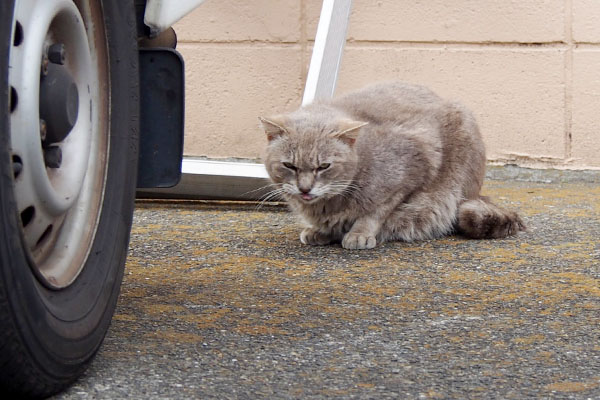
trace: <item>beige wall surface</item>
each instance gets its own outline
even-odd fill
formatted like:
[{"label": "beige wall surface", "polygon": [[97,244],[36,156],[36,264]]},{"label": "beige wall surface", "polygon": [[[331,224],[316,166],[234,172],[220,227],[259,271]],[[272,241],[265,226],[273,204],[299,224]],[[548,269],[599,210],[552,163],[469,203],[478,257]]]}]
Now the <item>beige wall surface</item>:
[{"label": "beige wall surface", "polygon": [[[538,168],[600,169],[600,0],[354,0],[348,36],[337,92],[342,93],[375,81],[397,79],[427,85],[443,96],[461,101],[473,110],[481,126],[490,162],[500,164],[509,163]],[[321,5],[321,0],[207,0],[203,5],[175,26],[179,39],[178,49],[186,61],[186,122],[185,155],[214,158],[259,159],[267,142],[256,117],[290,110],[299,107]]]}]

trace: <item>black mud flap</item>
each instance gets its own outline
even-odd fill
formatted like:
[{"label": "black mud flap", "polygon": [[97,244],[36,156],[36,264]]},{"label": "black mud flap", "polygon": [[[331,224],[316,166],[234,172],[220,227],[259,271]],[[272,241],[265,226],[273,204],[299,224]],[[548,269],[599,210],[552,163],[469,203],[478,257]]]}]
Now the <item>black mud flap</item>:
[{"label": "black mud flap", "polygon": [[140,139],[139,162],[137,188],[163,188],[175,186],[180,181],[183,150],[184,122],[184,68],[182,56],[175,50],[168,48],[155,48],[151,49],[140,49],[139,55],[140,77]]}]

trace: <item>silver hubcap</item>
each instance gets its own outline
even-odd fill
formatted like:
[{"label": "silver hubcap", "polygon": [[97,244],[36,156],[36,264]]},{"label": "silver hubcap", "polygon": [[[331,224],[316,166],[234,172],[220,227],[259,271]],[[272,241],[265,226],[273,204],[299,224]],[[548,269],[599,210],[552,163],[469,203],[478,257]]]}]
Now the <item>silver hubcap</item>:
[{"label": "silver hubcap", "polygon": [[[88,40],[88,32],[92,35],[93,30],[85,30],[91,25],[72,0],[16,0],[13,36],[9,62],[9,78],[11,97],[11,148],[15,181],[15,196],[22,223],[22,236],[34,271],[42,282],[51,288],[65,288],[76,278],[85,262],[95,231],[102,197],[107,156],[108,136],[102,128],[100,119],[105,113],[101,106],[101,71],[96,43]],[[48,122],[40,117],[47,115]]]}]

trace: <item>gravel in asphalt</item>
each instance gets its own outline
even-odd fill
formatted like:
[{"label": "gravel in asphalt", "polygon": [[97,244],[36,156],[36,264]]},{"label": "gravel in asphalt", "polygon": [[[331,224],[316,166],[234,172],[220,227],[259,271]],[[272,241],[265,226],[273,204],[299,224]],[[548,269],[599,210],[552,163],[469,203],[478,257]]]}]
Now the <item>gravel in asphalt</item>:
[{"label": "gravel in asphalt", "polygon": [[87,374],[58,399],[137,399],[320,398],[415,398],[432,399],[467,398],[496,399],[549,398],[600,399],[600,186],[589,182],[553,184],[521,182],[487,181],[485,191],[502,205],[519,210],[530,230],[511,239],[475,241],[456,236],[414,243],[387,243],[372,250],[348,251],[339,246],[305,247],[298,239],[300,227],[284,206],[218,202],[138,202],[120,302],[105,342]]}]

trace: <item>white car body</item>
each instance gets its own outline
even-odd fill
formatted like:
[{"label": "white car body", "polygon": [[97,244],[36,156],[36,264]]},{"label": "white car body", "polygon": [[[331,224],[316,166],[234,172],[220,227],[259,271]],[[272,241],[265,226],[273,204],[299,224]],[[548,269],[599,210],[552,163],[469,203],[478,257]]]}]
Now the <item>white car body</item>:
[{"label": "white car body", "polygon": [[203,3],[206,0],[147,0],[144,22],[151,30],[152,34],[155,35],[170,27],[176,22]]}]

